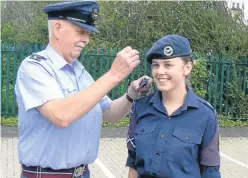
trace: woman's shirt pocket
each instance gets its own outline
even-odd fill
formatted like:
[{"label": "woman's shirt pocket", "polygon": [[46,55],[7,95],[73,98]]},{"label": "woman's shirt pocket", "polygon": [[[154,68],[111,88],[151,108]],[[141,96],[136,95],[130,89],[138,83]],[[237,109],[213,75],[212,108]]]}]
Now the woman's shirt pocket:
[{"label": "woman's shirt pocket", "polygon": [[182,164],[189,164],[194,162],[197,161],[198,155],[198,150],[202,140],[202,134],[196,131],[192,130],[185,129],[181,128],[175,128],[172,134],[171,141],[169,142],[170,144],[168,150],[171,154],[168,154],[167,157],[169,160]]},{"label": "woman's shirt pocket", "polygon": [[157,138],[156,137],[155,131],[157,126],[157,123],[141,123],[137,124],[134,133],[135,131],[134,139],[135,137],[136,149],[136,154],[142,154],[146,153],[146,152],[151,150],[155,143]]}]

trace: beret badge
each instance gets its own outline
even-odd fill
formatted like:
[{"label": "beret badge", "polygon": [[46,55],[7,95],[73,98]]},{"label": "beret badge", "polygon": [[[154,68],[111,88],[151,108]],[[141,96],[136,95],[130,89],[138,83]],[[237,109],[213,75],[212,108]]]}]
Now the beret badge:
[{"label": "beret badge", "polygon": [[173,53],[173,48],[170,46],[166,46],[164,49],[164,55],[167,56],[171,56]]}]

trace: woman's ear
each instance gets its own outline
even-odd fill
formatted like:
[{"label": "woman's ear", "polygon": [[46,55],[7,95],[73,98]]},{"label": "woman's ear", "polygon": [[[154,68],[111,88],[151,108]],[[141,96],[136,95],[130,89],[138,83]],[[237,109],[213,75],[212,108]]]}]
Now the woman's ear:
[{"label": "woman's ear", "polygon": [[189,75],[192,70],[193,64],[192,62],[187,62],[189,63],[185,64],[184,69],[184,75],[187,76]]}]

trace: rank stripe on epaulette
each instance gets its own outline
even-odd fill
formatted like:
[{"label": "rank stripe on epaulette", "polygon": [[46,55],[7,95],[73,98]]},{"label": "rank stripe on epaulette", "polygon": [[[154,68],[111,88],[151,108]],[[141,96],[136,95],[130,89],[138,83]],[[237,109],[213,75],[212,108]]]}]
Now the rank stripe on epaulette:
[{"label": "rank stripe on epaulette", "polygon": [[28,58],[32,59],[37,60],[45,59],[46,58],[42,56],[37,54],[33,54]]},{"label": "rank stripe on epaulette", "polygon": [[208,102],[203,99],[199,97],[197,99],[202,103],[212,110],[213,111],[215,111],[214,107]]}]

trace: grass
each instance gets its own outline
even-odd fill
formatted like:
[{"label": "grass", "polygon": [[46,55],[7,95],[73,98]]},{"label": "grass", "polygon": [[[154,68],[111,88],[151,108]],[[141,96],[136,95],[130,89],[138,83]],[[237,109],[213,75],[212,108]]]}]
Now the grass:
[{"label": "grass", "polygon": [[18,122],[17,117],[2,117],[0,120],[1,125],[8,126],[18,126]]},{"label": "grass", "polygon": [[[7,126],[18,126],[18,121],[17,117],[4,117],[0,119],[1,126],[2,125]],[[129,125],[129,118],[125,118],[120,121],[114,124],[105,122],[103,122],[103,127],[124,127]]]},{"label": "grass", "polygon": [[[231,117],[221,116],[220,119],[219,123],[221,127],[248,127],[248,120],[240,120],[236,119],[236,120],[229,118]],[[1,125],[10,126],[18,126],[18,121],[16,117],[2,117],[0,121]],[[126,117],[120,121],[114,124],[105,122],[103,122],[103,127],[125,127],[129,125],[129,118]]]},{"label": "grass", "polygon": [[221,116],[219,121],[219,125],[222,127],[247,127],[248,125],[248,119],[235,119],[235,120],[230,117],[222,116]]},{"label": "grass", "polygon": [[103,122],[103,127],[125,127],[129,125],[129,118],[127,117],[114,124],[105,122]]}]

